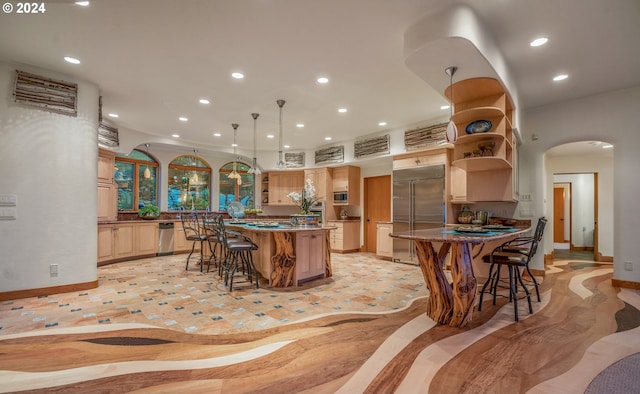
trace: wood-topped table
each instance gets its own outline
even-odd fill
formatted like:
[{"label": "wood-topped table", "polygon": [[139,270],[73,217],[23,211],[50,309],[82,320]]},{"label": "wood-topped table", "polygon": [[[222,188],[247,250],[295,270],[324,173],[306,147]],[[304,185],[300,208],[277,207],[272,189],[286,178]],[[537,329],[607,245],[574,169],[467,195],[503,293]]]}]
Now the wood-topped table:
[{"label": "wood-topped table", "polygon": [[[507,232],[492,232],[487,235],[465,234],[459,234],[454,231],[457,226],[452,225],[430,229],[393,233],[389,236],[414,241],[419,262],[429,293],[429,299],[427,315],[439,324],[446,324],[456,327],[466,326],[471,321],[474,303],[477,291],[477,281],[473,270],[472,261],[474,257],[474,245],[476,255],[482,253],[485,245],[490,244],[497,246],[501,243],[523,235],[531,228],[520,228]],[[451,251],[451,275],[453,283],[449,283],[444,272],[444,259]],[[443,242],[437,253],[436,253],[432,242]],[[485,250],[486,254],[492,250]]]}]

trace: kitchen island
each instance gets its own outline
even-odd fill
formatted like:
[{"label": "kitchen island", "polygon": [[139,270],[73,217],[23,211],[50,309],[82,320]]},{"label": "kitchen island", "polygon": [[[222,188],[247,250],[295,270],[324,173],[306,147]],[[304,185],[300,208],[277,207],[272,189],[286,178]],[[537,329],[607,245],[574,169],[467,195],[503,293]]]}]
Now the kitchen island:
[{"label": "kitchen island", "polygon": [[285,287],[296,286],[308,281],[332,276],[329,233],[336,227],[326,226],[292,226],[288,224],[273,223],[239,222],[225,222],[226,227],[250,237],[258,246],[258,250],[253,253],[254,264],[258,272],[269,281],[269,285],[275,287]]},{"label": "kitchen island", "polygon": [[[419,263],[430,295],[427,311],[427,315],[439,324],[447,324],[454,327],[464,327],[471,321],[474,303],[477,292],[477,281],[474,274],[472,262],[474,255],[490,252],[493,247],[522,235],[530,230],[530,228],[518,228],[508,232],[496,232],[481,234],[462,234],[455,231],[458,226],[446,226],[437,228],[393,233],[389,236],[396,238],[412,240],[415,244]],[[451,272],[452,284],[450,284],[444,272],[444,258],[451,252]],[[433,242],[443,242],[437,253],[434,249]]]}]

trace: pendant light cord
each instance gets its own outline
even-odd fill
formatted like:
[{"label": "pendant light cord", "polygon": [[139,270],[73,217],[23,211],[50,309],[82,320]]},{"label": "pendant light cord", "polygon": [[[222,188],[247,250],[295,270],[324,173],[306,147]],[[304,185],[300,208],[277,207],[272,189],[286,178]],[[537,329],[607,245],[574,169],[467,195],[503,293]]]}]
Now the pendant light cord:
[{"label": "pendant light cord", "polygon": [[257,125],[257,119],[260,115],[257,113],[252,113],[251,116],[252,116],[254,120],[253,141],[253,158],[252,167],[249,172],[254,174],[257,175],[261,174],[261,172],[257,167],[257,155],[256,151],[257,147],[257,135],[256,131]]},{"label": "pendant light cord", "polygon": [[279,160],[277,164],[279,168],[284,168],[285,164],[283,160],[283,142],[282,115],[282,109],[285,103],[285,100],[279,99],[277,103],[280,109],[279,118]]}]

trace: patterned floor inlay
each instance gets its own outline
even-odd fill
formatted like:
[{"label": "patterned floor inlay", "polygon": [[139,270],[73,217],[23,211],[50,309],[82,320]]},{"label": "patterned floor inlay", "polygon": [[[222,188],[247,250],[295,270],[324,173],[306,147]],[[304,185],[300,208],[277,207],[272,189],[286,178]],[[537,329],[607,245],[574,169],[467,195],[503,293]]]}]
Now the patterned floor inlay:
[{"label": "patterned floor inlay", "polygon": [[215,273],[201,273],[197,266],[184,271],[184,255],[159,257],[99,267],[99,288],[88,291],[4,302],[0,304],[1,324],[0,335],[31,330],[99,324],[143,323],[191,333],[212,334],[253,331],[282,325],[326,313],[347,312],[380,312],[404,308],[414,298],[427,296],[427,292],[418,267],[378,260],[367,254],[358,254],[356,258],[345,255],[333,255],[334,277],[302,286],[300,291],[269,288],[264,280],[260,290],[250,287],[236,288],[230,293]]},{"label": "patterned floor inlay", "polygon": [[470,326],[463,329],[436,325],[424,314],[428,298],[419,267],[381,261],[367,254],[333,255],[334,277],[291,290],[246,287],[229,294],[213,274],[201,274],[197,268],[184,272],[183,256],[170,256],[100,267],[100,288],[89,291],[5,302],[0,305],[0,392],[53,391],[69,393],[117,392],[147,392],[280,393],[284,392],[343,393],[365,392],[454,393],[583,393],[589,385],[611,373],[622,388],[638,375],[633,364],[623,363],[624,369],[610,366],[640,351],[640,292],[611,287],[611,264],[558,261],[548,267],[541,285],[541,302],[533,302],[534,310],[530,315],[525,302],[518,303],[521,321],[515,323],[513,305],[506,297],[498,297],[495,307],[487,298],[481,312],[475,312]]}]

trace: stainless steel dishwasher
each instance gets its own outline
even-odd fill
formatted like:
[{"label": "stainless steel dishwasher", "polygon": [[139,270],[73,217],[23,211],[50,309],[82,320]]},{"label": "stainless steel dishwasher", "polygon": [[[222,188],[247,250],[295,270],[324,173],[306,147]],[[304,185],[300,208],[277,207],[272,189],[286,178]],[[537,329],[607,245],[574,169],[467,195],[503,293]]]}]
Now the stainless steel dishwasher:
[{"label": "stainless steel dishwasher", "polygon": [[158,249],[157,256],[171,255],[173,254],[174,244],[174,222],[160,222],[159,225],[159,230]]}]

